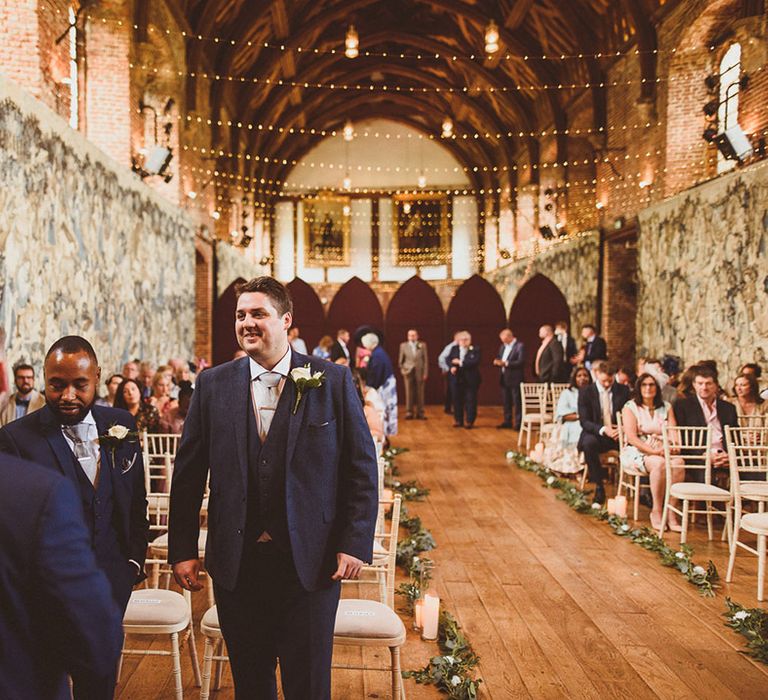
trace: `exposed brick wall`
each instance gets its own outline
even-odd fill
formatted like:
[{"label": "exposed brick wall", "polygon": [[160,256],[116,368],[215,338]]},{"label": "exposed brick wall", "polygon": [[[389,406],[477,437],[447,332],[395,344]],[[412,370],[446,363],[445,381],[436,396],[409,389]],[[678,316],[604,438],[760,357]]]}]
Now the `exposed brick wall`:
[{"label": "exposed brick wall", "polygon": [[40,63],[38,44],[38,25],[37,0],[0,0],[0,69],[10,79],[37,97],[41,96]]},{"label": "exposed brick wall", "polygon": [[195,342],[194,353],[196,358],[204,358],[212,362],[212,325],[214,288],[213,265],[213,247],[197,238],[195,245]]},{"label": "exposed brick wall", "polygon": [[637,228],[606,237],[603,246],[602,328],[602,333],[606,340],[610,359],[620,365],[634,363],[637,302]]}]

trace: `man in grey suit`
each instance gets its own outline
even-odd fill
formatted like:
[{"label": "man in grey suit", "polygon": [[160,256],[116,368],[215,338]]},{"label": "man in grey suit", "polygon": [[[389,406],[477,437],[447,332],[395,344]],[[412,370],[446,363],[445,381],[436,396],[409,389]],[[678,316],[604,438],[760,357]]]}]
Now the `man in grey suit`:
[{"label": "man in grey suit", "polygon": [[398,365],[403,378],[406,394],[406,420],[416,418],[422,420],[426,419],[424,412],[424,389],[428,374],[428,362],[427,345],[419,339],[418,330],[410,329],[407,333],[407,341],[400,344]]},{"label": "man in grey suit", "polygon": [[300,354],[290,348],[287,333],[292,321],[292,302],[286,287],[271,277],[258,277],[239,288],[234,330],[247,356],[199,373],[177,455],[172,482],[169,531],[169,557],[177,583],[188,590],[199,590],[198,544],[200,507],[210,474],[206,567],[212,577],[222,632],[228,649],[238,699],[277,700],[275,669],[278,657],[285,700],[330,700],[330,672],[334,625],[342,579],[356,578],[364,562],[371,562],[377,506],[377,466],[374,445],[348,368]]}]

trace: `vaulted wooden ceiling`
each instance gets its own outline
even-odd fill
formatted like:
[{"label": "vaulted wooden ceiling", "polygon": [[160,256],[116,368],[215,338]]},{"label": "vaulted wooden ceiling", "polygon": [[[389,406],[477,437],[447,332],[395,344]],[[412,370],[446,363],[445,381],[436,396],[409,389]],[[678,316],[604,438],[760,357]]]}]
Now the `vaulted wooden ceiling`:
[{"label": "vaulted wooden ceiling", "polygon": [[[586,56],[618,50],[635,43],[639,51],[643,82],[641,99],[653,97],[656,62],[655,21],[675,0],[360,0],[171,0],[193,34],[216,38],[220,41],[188,41],[188,67],[236,79],[212,82],[210,101],[213,123],[227,115],[234,121],[280,125],[286,131],[233,128],[229,143],[221,143],[222,133],[213,134],[223,149],[261,156],[248,162],[250,177],[281,182],[290,169],[290,161],[307,153],[321,136],[288,132],[288,128],[339,129],[346,121],[382,117],[405,123],[427,134],[439,134],[444,116],[451,116],[457,134],[524,132],[567,127],[566,107],[579,91],[546,89],[541,86],[601,83],[610,64],[606,59]],[[499,138],[457,138],[444,143],[462,163],[477,172],[468,173],[478,189],[499,186],[493,167],[510,166],[523,148],[532,164],[538,161],[538,143],[534,137],[503,136]],[[603,88],[591,87],[591,128],[602,127],[605,119],[605,97]],[[500,29],[500,50],[491,58],[484,55],[484,30],[492,18]],[[344,56],[344,36],[351,23],[360,36],[360,56],[352,60]],[[285,83],[363,86],[360,90],[296,87]],[[567,137],[558,139],[558,160],[567,160]],[[583,54],[585,58],[541,59]]]}]

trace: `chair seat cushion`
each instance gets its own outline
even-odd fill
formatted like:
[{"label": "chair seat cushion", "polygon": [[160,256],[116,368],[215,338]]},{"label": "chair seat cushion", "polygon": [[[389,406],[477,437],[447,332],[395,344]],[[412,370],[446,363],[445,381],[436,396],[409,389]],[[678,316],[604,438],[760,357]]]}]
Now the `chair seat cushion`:
[{"label": "chair seat cushion", "polygon": [[[157,550],[167,552],[168,546],[168,533],[165,532],[150,543],[150,548],[157,551]],[[204,554],[207,541],[207,529],[201,529],[199,534],[198,543],[198,550],[201,555]]]},{"label": "chair seat cushion", "polygon": [[205,636],[212,637],[221,637],[221,632],[216,604],[206,611],[200,623],[201,631]]},{"label": "chair seat cushion", "polygon": [[550,422],[552,419],[552,415],[545,413],[526,413],[522,419],[525,422]]},{"label": "chair seat cushion", "polygon": [[741,520],[741,528],[754,534],[763,535],[768,535],[768,513],[751,513],[743,516]]},{"label": "chair seat cushion", "polygon": [[401,619],[391,608],[377,601],[357,599],[342,599],[339,603],[335,623],[334,636],[339,638],[392,639],[405,636],[405,628]]},{"label": "chair seat cushion", "polygon": [[[143,589],[132,591],[123,619],[123,623],[127,633],[140,631],[150,633],[147,628],[151,628],[157,632],[165,631],[170,632],[181,630],[188,626],[190,619],[190,612],[188,604],[183,595],[173,591],[162,589]],[[133,630],[132,627],[145,629]]]},{"label": "chair seat cushion", "polygon": [[727,501],[731,499],[730,492],[714,485],[694,482],[680,482],[671,485],[671,496],[677,498],[708,500]]},{"label": "chair seat cushion", "polygon": [[742,497],[758,500],[764,500],[768,499],[768,482],[760,481],[761,482],[751,481],[740,481],[740,492]]}]

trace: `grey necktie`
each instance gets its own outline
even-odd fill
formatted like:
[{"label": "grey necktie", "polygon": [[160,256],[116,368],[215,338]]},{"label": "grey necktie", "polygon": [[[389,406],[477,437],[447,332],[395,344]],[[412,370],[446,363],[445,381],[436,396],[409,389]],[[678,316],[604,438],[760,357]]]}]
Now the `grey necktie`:
[{"label": "grey necktie", "polygon": [[99,451],[94,441],[88,439],[90,425],[82,422],[77,424],[68,426],[63,426],[62,430],[67,437],[74,443],[74,453],[80,465],[90,482],[95,485],[98,474]]},{"label": "grey necktie", "polygon": [[283,375],[275,372],[265,372],[258,376],[257,380],[263,387],[258,405],[259,416],[260,420],[260,438],[263,443],[269,431],[277,406],[279,398],[278,388]]}]

